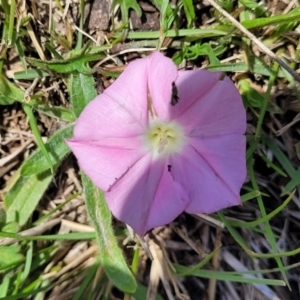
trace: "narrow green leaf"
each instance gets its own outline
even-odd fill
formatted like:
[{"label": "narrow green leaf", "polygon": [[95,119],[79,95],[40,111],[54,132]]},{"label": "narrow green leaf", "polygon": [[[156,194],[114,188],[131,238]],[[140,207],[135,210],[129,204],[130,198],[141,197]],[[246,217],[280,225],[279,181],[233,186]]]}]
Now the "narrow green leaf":
[{"label": "narrow green leaf", "polygon": [[290,177],[293,178],[296,171],[295,170],[290,161],[282,151],[276,143],[276,141],[270,137],[263,137],[262,139],[263,141],[268,147],[285,170]]},{"label": "narrow green leaf", "polygon": [[0,246],[0,254],[1,252],[0,259],[0,266],[1,268],[7,265],[9,265],[23,258],[23,257],[20,253],[21,248],[20,247],[19,245],[12,245],[10,246]]},{"label": "narrow green leaf", "polygon": [[30,58],[26,58],[30,63],[36,67],[46,71],[49,70],[56,72],[66,74],[64,73],[69,73],[77,71],[88,73],[87,66],[86,68],[86,63],[92,61],[99,60],[104,57],[102,53],[95,53],[91,54],[85,53],[80,53],[82,54],[72,56],[71,58],[68,58],[64,60],[57,60],[45,61],[37,59]]},{"label": "narrow green leaf", "polygon": [[34,135],[36,140],[39,147],[46,159],[49,167],[51,171],[52,174],[53,172],[53,166],[48,152],[45,146],[38,128],[37,122],[34,115],[31,107],[25,104],[24,103],[23,108],[28,118],[31,129]]},{"label": "narrow green leaf", "polygon": [[18,223],[16,222],[11,222],[9,223],[8,223],[4,226],[2,227],[4,228],[0,229],[6,232],[15,233],[19,231],[20,229],[20,227]]},{"label": "narrow green leaf", "polygon": [[260,28],[265,26],[274,25],[278,26],[280,24],[284,23],[288,23],[292,21],[299,21],[300,13],[300,12],[299,8],[296,9],[287,14],[283,14],[264,18],[257,18],[253,20],[249,20],[242,22],[242,24],[245,28],[249,29],[256,28]]},{"label": "narrow green leaf", "polygon": [[73,110],[75,115],[78,117],[87,104],[97,96],[97,92],[95,88],[95,84],[93,76],[91,75],[75,72],[70,74],[68,80],[69,78],[68,83],[70,94],[70,98],[72,105]]},{"label": "narrow green leaf", "polygon": [[12,104],[17,101],[22,102],[24,98],[24,92],[8,80],[7,79],[4,75],[0,74],[0,105],[7,105]]},{"label": "narrow green leaf", "polygon": [[57,212],[63,208],[66,204],[80,195],[79,193],[76,193],[67,198],[66,201],[63,202],[58,205],[53,209],[46,214],[41,217],[33,223],[31,224],[34,226],[36,226],[40,224],[45,222],[46,221]]},{"label": "narrow green leaf", "polygon": [[37,175],[26,176],[19,176],[16,182],[13,186],[4,197],[4,201],[7,208],[7,222],[18,222],[20,226],[23,226],[28,220],[31,216],[37,205],[39,201],[48,187],[53,177],[50,171],[47,171]]},{"label": "narrow green leaf", "polygon": [[46,150],[49,155],[50,165],[48,161],[45,157],[41,149],[36,150],[25,162],[22,166],[21,171],[21,176],[27,176],[40,173],[45,171],[61,162],[64,157],[71,151],[63,139],[71,138],[73,130],[73,126],[68,126],[59,130],[53,134],[49,140],[45,145]]},{"label": "narrow green leaf", "polygon": [[245,202],[257,197],[260,192],[258,191],[253,191],[251,192],[250,192],[241,196],[242,203],[243,202]]},{"label": "narrow green leaf", "polygon": [[261,136],[260,135],[262,125],[266,111],[269,101],[272,89],[274,85],[275,80],[276,80],[279,69],[279,64],[275,62],[273,66],[273,73],[270,77],[269,79],[268,86],[267,90],[265,94],[264,100],[262,103],[260,111],[259,117],[256,128],[255,137],[256,139]]},{"label": "narrow green leaf", "polygon": [[36,110],[43,113],[44,114],[54,118],[57,118],[63,121],[70,122],[75,122],[76,120],[76,118],[71,110],[63,107],[57,106],[52,106],[52,107],[45,105],[39,105],[35,107]]},{"label": "narrow green leaf", "polygon": [[[245,222],[243,221],[229,221],[230,225],[233,226],[244,228],[254,227],[268,221],[279,213],[283,211],[283,210],[288,204],[292,199],[292,198],[294,195],[294,193],[292,193],[280,206],[275,209],[270,213],[261,218],[257,219],[254,221]],[[260,195],[258,194],[257,194],[256,197]]]},{"label": "narrow green leaf", "polygon": [[298,168],[298,169],[293,176],[291,180],[285,187],[282,193],[282,195],[284,195],[290,192],[294,189],[300,185],[300,168]]},{"label": "narrow green leaf", "polygon": [[295,144],[296,153],[299,160],[300,158],[300,142],[299,142]]},{"label": "narrow green leaf", "polygon": [[250,80],[246,79],[240,79],[238,83],[239,89],[245,104],[248,106],[257,107],[261,107],[261,106],[264,101],[265,97],[253,88],[251,86]]},{"label": "narrow green leaf", "polygon": [[[246,63],[242,62],[240,63],[233,63],[213,65],[207,67],[205,68],[212,71],[233,72],[250,72],[249,67]],[[270,76],[275,73],[267,66],[262,64],[263,63],[256,58],[252,66],[252,72],[258,74],[268,76]],[[280,70],[278,71],[277,77],[281,78],[285,77],[284,73]]]},{"label": "narrow green leaf", "polygon": [[[148,289],[149,288],[139,283],[138,282],[137,289],[132,295],[133,299],[141,300],[143,299],[147,299]],[[162,300],[164,299],[161,295],[157,293],[155,296],[156,297],[152,300]]]},{"label": "narrow green leaf", "polygon": [[194,5],[192,0],[182,0],[184,9],[188,22],[188,28],[190,28],[191,27],[193,22],[195,18],[195,14]]},{"label": "narrow green leaf", "polygon": [[5,226],[6,222],[6,213],[4,209],[2,208],[0,208],[0,231],[2,227]]},{"label": "narrow green leaf", "polygon": [[94,185],[86,175],[82,173],[82,179],[85,193],[87,210],[96,232],[98,245],[99,245],[100,257],[101,262],[110,280],[121,290],[130,293],[135,292],[137,285],[134,277],[126,263],[119,247],[111,225],[111,214],[105,201],[103,192],[96,187]]},{"label": "narrow green leaf", "polygon": [[23,44],[21,39],[19,38],[17,38],[15,42],[17,51],[19,55],[21,61],[26,72],[27,68],[27,63],[25,57],[24,48],[25,48]]},{"label": "narrow green leaf", "polygon": [[0,284],[0,296],[1,298],[7,296],[7,295],[9,288],[11,279],[12,280],[10,276],[3,276],[3,279],[1,283]]},{"label": "narrow green leaf", "polygon": [[[2,0],[1,2],[3,10],[6,16],[8,16],[10,12],[10,6],[8,2],[8,0]],[[5,18],[5,21],[8,22],[8,18]]]},{"label": "narrow green leaf", "polygon": [[[268,220],[267,219],[264,223],[265,228],[266,232],[265,236],[271,246],[271,247],[274,257],[282,275],[285,282],[288,287],[290,288],[290,286],[287,275],[284,269],[283,263],[280,257],[276,257],[274,254],[280,253],[279,252],[277,246],[276,240],[270,224]],[[251,159],[248,164],[248,168],[251,182],[254,189],[255,190],[259,190],[254,174],[253,163]],[[257,195],[257,200],[260,212],[263,218],[266,218],[267,214],[266,211],[261,195]]]},{"label": "narrow green leaf", "polygon": [[13,75],[14,79],[19,80],[28,80],[37,78],[41,78],[45,77],[50,76],[49,72],[39,69],[28,69],[27,71],[23,71],[15,72]]},{"label": "narrow green leaf", "polygon": [[[215,29],[180,29],[178,30],[169,30],[165,33],[165,37],[189,37],[193,36],[198,39],[203,38],[215,37],[228,35],[228,31],[219,30]],[[127,37],[129,38],[127,39],[158,39],[160,36],[160,31],[154,31],[150,32],[129,32]],[[116,38],[121,38],[122,33],[115,33],[114,36]]]},{"label": "narrow green leaf", "polygon": [[[300,247],[296,249],[289,251],[283,252],[261,253],[257,253],[249,249],[245,241],[235,228],[231,226],[231,224],[225,217],[221,212],[217,212],[220,219],[226,226],[231,235],[235,240],[243,249],[249,256],[257,258],[272,258],[276,259],[281,257],[285,257],[297,255],[300,251]],[[279,265],[279,269],[282,270],[280,267]]]},{"label": "narrow green leaf", "polygon": [[268,168],[269,167],[270,167],[279,174],[284,177],[287,177],[286,173],[284,172],[279,168],[270,160],[263,154],[260,154],[260,156],[266,163]]},{"label": "narrow green leaf", "polygon": [[83,36],[83,32],[82,34],[84,27],[83,29],[84,21],[84,9],[85,5],[84,0],[80,0],[79,3],[80,3],[79,7],[80,15],[80,22],[79,26],[80,30],[77,35],[77,42],[75,48],[77,50],[81,50],[82,48]]},{"label": "narrow green leaf", "polygon": [[215,249],[201,261],[195,266],[187,268],[185,272],[176,273],[180,276],[182,276],[193,275],[195,271],[196,271],[203,268],[213,257],[220,248],[222,246],[220,246]]},{"label": "narrow green leaf", "polygon": [[30,273],[31,267],[33,256],[33,242],[31,241],[27,244],[28,246],[28,248],[26,254],[26,259],[24,269],[21,275],[21,283],[25,282],[25,281],[28,277]]},{"label": "narrow green leaf", "polygon": [[15,17],[15,12],[16,0],[11,0],[10,3],[10,7],[9,22],[8,39],[8,45],[11,46],[13,42],[13,37],[15,25],[14,23]]},{"label": "narrow green leaf", "polygon": [[[280,280],[267,279],[261,278],[247,277],[234,275],[230,274],[230,272],[219,271],[209,270],[199,269],[193,271],[192,275],[204,278],[210,279],[214,279],[224,281],[237,282],[244,283],[259,284],[263,284],[279,286],[284,286],[286,285],[284,281]],[[173,266],[177,272],[182,273],[188,272],[189,267],[187,267],[177,264],[173,264]]]},{"label": "narrow green leaf", "polygon": [[26,236],[14,233],[4,232],[0,231],[0,237],[4,237],[28,241],[44,241],[48,240],[52,241],[61,240],[86,240],[95,239],[97,235],[93,232],[75,232],[67,234],[57,234],[51,235],[31,236]]},{"label": "narrow green leaf", "polygon": [[142,14],[142,13],[141,9],[136,0],[114,0],[113,3],[112,7],[114,8],[115,6],[119,4],[121,8],[122,18],[122,19],[124,23],[128,22],[128,11],[131,9],[133,9],[136,13],[139,18]]},{"label": "narrow green leaf", "polygon": [[89,267],[87,271],[83,281],[80,285],[76,293],[72,298],[72,300],[74,300],[89,299],[85,297],[85,292],[88,290],[90,290],[89,286],[92,285],[93,285],[94,278],[96,277],[96,273],[99,267],[99,263],[97,260],[93,265]]},{"label": "narrow green leaf", "polygon": [[61,56],[51,44],[50,42],[46,42],[44,45],[46,49],[50,51],[53,57],[58,60],[62,60],[64,59],[63,56]]}]

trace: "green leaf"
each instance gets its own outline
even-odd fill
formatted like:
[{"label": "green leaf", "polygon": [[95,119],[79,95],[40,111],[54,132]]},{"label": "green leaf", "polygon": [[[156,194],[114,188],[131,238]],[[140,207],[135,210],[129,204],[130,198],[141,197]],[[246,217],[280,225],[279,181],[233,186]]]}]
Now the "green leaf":
[{"label": "green leaf", "polygon": [[[231,72],[246,72],[258,74],[268,76],[274,75],[275,74],[273,70],[262,62],[259,58],[254,58],[251,67],[252,72],[250,72],[250,69],[248,65],[244,62],[223,64],[213,65],[207,67],[205,68],[212,71]],[[280,69],[278,72],[277,77],[281,78],[285,78],[286,77],[283,71]]]},{"label": "green leaf", "polygon": [[182,0],[183,5],[184,9],[188,22],[188,28],[190,28],[191,27],[193,22],[195,18],[195,14],[194,5],[192,0]]},{"label": "green leaf", "polygon": [[[177,30],[169,30],[165,33],[165,37],[187,37],[197,39],[213,37],[216,37],[228,35],[229,32],[227,31],[215,29],[181,29]],[[129,38],[127,39],[156,39],[160,38],[160,31],[145,32],[141,32],[137,31],[138,32],[129,32],[127,37]],[[120,33],[115,33],[114,36],[116,38],[120,38],[122,34]]]},{"label": "green leaf", "polygon": [[250,192],[241,196],[242,203],[243,202],[245,202],[257,197],[257,195],[261,192],[257,191],[254,191]]},{"label": "green leaf", "polygon": [[[199,57],[200,56],[208,56],[211,65],[219,65],[220,61],[218,60],[217,55],[219,55],[223,52],[221,47],[215,50],[218,50],[216,51],[209,45],[211,44],[205,43],[203,44],[197,43],[195,45],[187,47],[183,53],[183,57],[189,60],[193,60]],[[222,52],[218,51],[221,50]]]},{"label": "green leaf", "polygon": [[245,79],[243,79],[238,82],[240,92],[247,107],[250,105],[250,106],[255,107],[261,107],[262,104],[264,100],[264,96],[259,93],[254,89],[252,88],[250,83],[249,80]]},{"label": "green leaf", "polygon": [[295,144],[296,153],[299,160],[300,158],[300,142],[299,142]]},{"label": "green leaf", "polygon": [[71,110],[63,107],[57,106],[52,106],[52,107],[45,105],[39,105],[35,107],[37,111],[54,118],[57,118],[66,122],[74,122],[76,121],[76,117],[75,116]]},{"label": "green leaf", "polygon": [[96,261],[93,265],[88,268],[87,271],[86,276],[85,276],[83,281],[80,285],[76,293],[72,298],[72,300],[89,299],[85,294],[88,290],[90,293],[91,289],[89,288],[91,284],[92,286],[93,284],[94,278],[98,275],[96,274],[99,268],[99,261]]},{"label": "green leaf", "polygon": [[65,74],[65,73],[69,73],[77,71],[85,73],[86,73],[90,72],[86,65],[88,62],[92,61],[99,60],[104,57],[102,53],[99,53],[87,54],[83,52],[82,54],[72,56],[71,58],[68,58],[64,60],[57,60],[45,61],[37,59],[30,58],[26,58],[30,63],[36,67],[46,71],[52,71]]},{"label": "green leaf", "polygon": [[[290,161],[282,151],[273,139],[269,137],[263,137],[263,141],[268,147],[279,162],[282,166],[288,175],[292,178],[294,178],[296,174],[296,171],[292,165]],[[300,190],[300,185],[298,185],[298,190]]]},{"label": "green leaf", "polygon": [[46,171],[40,174],[28,176],[27,177],[18,175],[16,182],[4,197],[5,206],[8,207],[7,212],[7,222],[18,222],[20,226],[25,225],[28,220],[31,216],[41,198],[48,187],[53,178],[53,173],[52,175],[50,171]]},{"label": "green leaf", "polygon": [[37,78],[41,78],[46,77],[51,75],[47,72],[43,70],[39,69],[28,69],[27,71],[23,71],[15,72],[13,75],[14,79],[17,80],[28,80]]},{"label": "green leaf", "polygon": [[31,236],[26,236],[14,233],[4,232],[0,231],[0,237],[5,237],[28,241],[43,241],[47,240],[51,241],[62,240],[87,240],[94,239],[96,236],[94,232],[74,232],[66,234],[55,234],[51,235]]},{"label": "green leaf", "polygon": [[[280,257],[276,257],[275,254],[280,253],[276,239],[271,226],[268,220],[267,219],[264,223],[264,227],[266,231],[265,236],[270,245],[271,245],[272,253],[273,254],[277,264],[280,269],[280,272],[286,284],[289,288],[290,290],[290,286],[286,272],[285,272],[282,259]],[[250,177],[251,182],[254,189],[255,190],[259,190],[258,184],[256,180],[254,175],[253,162],[251,159],[247,164],[248,170]],[[267,215],[263,200],[260,194],[257,197],[257,201],[261,215],[264,219]]]},{"label": "green leaf", "polygon": [[[235,282],[245,283],[258,284],[262,284],[280,286],[284,286],[286,285],[284,281],[280,280],[267,279],[261,278],[256,278],[254,277],[250,278],[245,276],[233,275],[232,273],[224,271],[218,271],[202,269],[198,269],[193,271],[192,275],[204,278],[224,281]],[[174,269],[175,268],[176,272],[183,273],[188,273],[190,268],[177,264],[173,264]]]},{"label": "green leaf", "polygon": [[0,266],[1,268],[7,265],[10,265],[18,261],[24,257],[20,254],[20,246],[14,245],[10,245],[12,246],[0,246],[0,254],[1,252],[0,259]]},{"label": "green leaf", "polygon": [[[133,299],[138,299],[136,300],[143,299],[147,299],[148,289],[149,288],[145,286],[138,283],[137,288],[137,290],[131,295]],[[152,298],[154,300],[163,300],[163,297],[159,294],[157,292],[154,299]]]},{"label": "green leaf", "polygon": [[0,231],[2,227],[5,226],[6,222],[6,213],[4,209],[2,208],[0,208]]},{"label": "green leaf", "polygon": [[121,8],[122,18],[122,19],[124,23],[128,22],[128,11],[131,9],[133,9],[136,13],[138,17],[141,17],[142,13],[141,9],[136,0],[114,0],[112,5],[112,9],[117,5],[119,4]]},{"label": "green leaf", "polygon": [[246,7],[250,9],[263,9],[263,7],[257,3],[253,1],[247,0],[239,0],[239,2],[243,4]]},{"label": "green leaf", "polygon": [[69,75],[68,80],[68,85],[70,93],[70,99],[72,104],[72,108],[76,116],[79,116],[80,114],[87,104],[97,96],[97,92],[95,88],[95,84],[94,79],[92,75],[75,72]]},{"label": "green leaf", "polygon": [[253,20],[247,20],[241,23],[245,28],[249,29],[256,28],[260,28],[265,26],[274,25],[278,26],[280,24],[289,22],[294,21],[299,21],[300,13],[300,9],[298,8],[297,8],[287,14],[272,16],[265,18],[257,18]]},{"label": "green leaf", "polygon": [[[14,84],[9,81],[6,77],[0,74],[0,105],[7,105],[12,104],[15,102],[19,102],[23,104],[25,103],[24,101],[25,93],[25,92],[20,89]],[[30,96],[29,102],[25,102],[29,106],[38,106],[40,101],[39,102],[39,98],[42,96],[37,94]]]},{"label": "green leaf", "polygon": [[50,157],[48,152],[45,146],[41,136],[40,132],[38,128],[37,122],[34,115],[31,107],[25,104],[24,103],[23,108],[28,118],[30,126],[35,138],[39,148],[42,152],[48,163],[49,169],[50,167],[52,174],[53,172],[53,170]]},{"label": "green leaf", "polygon": [[9,276],[4,276],[2,282],[0,284],[0,299],[6,299],[3,297],[7,296],[9,290],[10,284],[10,283],[12,280],[13,279]]},{"label": "green leaf", "polygon": [[298,168],[298,169],[294,174],[292,177],[291,181],[286,185],[282,193],[282,195],[288,194],[289,193],[298,186],[300,185],[300,168]]},{"label": "green leaf", "polygon": [[0,105],[7,105],[12,104],[17,101],[22,102],[24,98],[24,92],[8,80],[7,79],[4,75],[0,74]]},{"label": "green leaf", "polygon": [[16,233],[20,230],[20,227],[18,223],[16,222],[11,222],[7,224],[1,229],[1,230],[5,232]]},{"label": "green leaf", "polygon": [[96,187],[85,174],[82,174],[82,179],[85,193],[87,210],[96,232],[100,255],[100,259],[108,277],[113,283],[117,287],[121,290],[130,293],[135,292],[137,285],[134,277],[126,263],[119,247],[112,228],[111,219],[111,214],[105,201],[103,192]]},{"label": "green leaf", "polygon": [[22,166],[21,171],[21,176],[27,176],[43,172],[60,163],[65,156],[71,151],[63,139],[72,138],[73,126],[68,126],[59,130],[53,134],[49,140],[45,145],[46,150],[49,155],[50,161],[50,166],[48,161],[45,157],[41,149],[36,150],[25,162]]}]

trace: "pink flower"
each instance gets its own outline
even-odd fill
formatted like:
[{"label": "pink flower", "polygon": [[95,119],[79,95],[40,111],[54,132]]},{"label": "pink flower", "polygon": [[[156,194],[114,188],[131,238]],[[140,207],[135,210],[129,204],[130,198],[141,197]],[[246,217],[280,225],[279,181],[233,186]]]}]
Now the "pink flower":
[{"label": "pink flower", "polygon": [[77,120],[74,131],[74,137],[66,142],[77,158],[81,168],[99,188],[103,190],[109,207],[116,218],[128,224],[139,234],[144,235],[149,229],[169,223],[184,211],[188,213],[211,213],[227,207],[241,203],[239,193],[246,176],[245,149],[246,143],[244,133],[246,129],[246,116],[241,97],[231,80],[219,72],[212,73],[206,70],[179,71],[173,62],[157,51],[146,58],[134,60],[111,86],[89,103]]}]

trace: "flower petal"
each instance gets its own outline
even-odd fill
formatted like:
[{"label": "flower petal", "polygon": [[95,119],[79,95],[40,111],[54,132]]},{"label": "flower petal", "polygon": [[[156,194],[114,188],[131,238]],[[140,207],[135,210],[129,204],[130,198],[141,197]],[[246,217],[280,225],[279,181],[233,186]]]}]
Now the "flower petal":
[{"label": "flower petal", "polygon": [[243,183],[245,182],[247,173],[246,164],[246,137],[243,135],[227,135],[218,137],[192,138],[189,139],[190,144],[197,152],[209,165],[212,169],[223,182],[226,183],[227,187],[235,194],[239,193]]},{"label": "flower petal", "polygon": [[189,202],[186,193],[179,183],[174,182],[168,170],[167,163],[162,160],[153,162],[151,155],[146,155],[140,160],[119,180],[116,183],[109,191],[105,193],[107,203],[110,209],[116,218],[130,225],[138,234],[143,235],[149,230],[155,227],[164,225],[175,219],[187,206]]},{"label": "flower petal", "polygon": [[[175,180],[181,183],[185,190],[189,191],[190,203],[185,211],[189,213],[211,213],[230,206],[240,204],[241,202],[239,194],[241,186],[245,179],[245,166],[242,166],[244,152],[242,153],[235,152],[231,154],[227,151],[223,154],[215,148],[218,138],[216,141],[209,143],[205,150],[199,149],[203,151],[203,156],[192,146],[187,146],[178,158],[175,156],[171,159],[174,160],[174,170],[173,175]],[[235,163],[231,164],[222,160],[229,159],[232,163],[234,155],[237,155],[237,166]],[[206,161],[205,157],[209,148],[214,152],[210,156]],[[222,143],[220,143],[218,148],[222,148]],[[231,172],[234,175],[231,177]]]},{"label": "flower petal", "polygon": [[148,122],[148,74],[149,70],[148,58],[143,59],[137,59],[129,63],[125,70],[122,73],[115,81],[115,82],[104,91],[104,94],[108,96],[112,99],[117,102],[119,106],[118,110],[120,111],[124,110],[131,115],[144,126],[146,126]]},{"label": "flower petal", "polygon": [[219,81],[223,73],[221,72],[212,72],[205,70],[189,70],[187,71],[178,71],[178,75],[177,79],[175,83],[177,87],[179,100],[177,106],[176,104],[172,110],[172,118],[175,119],[181,115],[197,101],[207,93],[214,88],[214,87]]},{"label": "flower petal", "polygon": [[171,104],[172,88],[172,83],[177,79],[178,73],[177,67],[171,59],[166,57],[162,54],[158,52],[154,52],[148,57],[149,61],[149,65],[148,68],[149,72],[148,79],[149,89],[155,111],[160,119],[166,121],[170,120],[170,111],[173,108]]},{"label": "flower petal", "polygon": [[140,145],[141,141],[136,138],[127,138],[125,139],[117,139],[113,140],[109,139],[105,139],[100,142],[84,141],[76,139],[66,140],[67,143],[76,157],[80,167],[93,182],[100,188],[105,191],[112,187],[118,179],[124,175],[132,165],[136,163],[139,159],[145,155]]},{"label": "flower petal", "polygon": [[136,136],[141,134],[144,132],[147,120],[145,115],[141,114],[137,117],[136,113],[139,109],[134,108],[135,104],[127,102],[126,104],[118,102],[118,99],[112,99],[104,93],[97,97],[87,105],[77,120],[74,130],[74,138],[87,141],[98,141],[110,137],[121,137],[123,138]]},{"label": "flower petal", "polygon": [[243,134],[246,129],[246,116],[241,97],[238,91],[231,80],[227,77],[224,78],[220,77],[220,73],[214,73],[204,70],[191,71],[183,71],[179,72],[179,76],[176,82],[178,87],[179,99],[177,110],[177,114],[175,113],[174,117],[177,117],[177,121],[186,127],[188,133],[192,136],[216,136],[228,134]]}]

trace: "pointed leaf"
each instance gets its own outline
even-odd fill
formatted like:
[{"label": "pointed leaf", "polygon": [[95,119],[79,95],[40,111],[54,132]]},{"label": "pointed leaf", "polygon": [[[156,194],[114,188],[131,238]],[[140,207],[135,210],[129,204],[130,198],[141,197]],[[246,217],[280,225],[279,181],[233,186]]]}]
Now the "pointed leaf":
[{"label": "pointed leaf", "polygon": [[4,75],[0,74],[0,105],[7,105],[12,104],[17,101],[21,101],[22,102],[24,98],[24,92],[8,80]]},{"label": "pointed leaf", "polygon": [[[4,202],[6,207],[8,207],[7,212],[7,222],[18,222],[20,226],[25,225],[28,220],[31,216],[41,198],[48,187],[50,183],[53,178],[53,175],[49,170],[37,175],[26,176],[18,176],[16,182],[4,197]],[[19,170],[16,172],[20,172],[20,168]]]},{"label": "pointed leaf", "polygon": [[70,94],[70,98],[72,105],[73,110],[75,115],[78,117],[87,104],[97,96],[97,92],[95,88],[95,84],[93,76],[89,74],[86,74],[75,72],[71,74],[70,73],[68,82]]},{"label": "pointed leaf", "polygon": [[125,261],[120,248],[119,247],[111,225],[111,214],[105,201],[103,192],[96,187],[85,174],[82,174],[82,179],[84,187],[85,193],[87,210],[96,232],[100,255],[101,262],[106,272],[108,277],[120,290],[131,293],[135,292],[137,285],[134,277],[127,265]]}]

